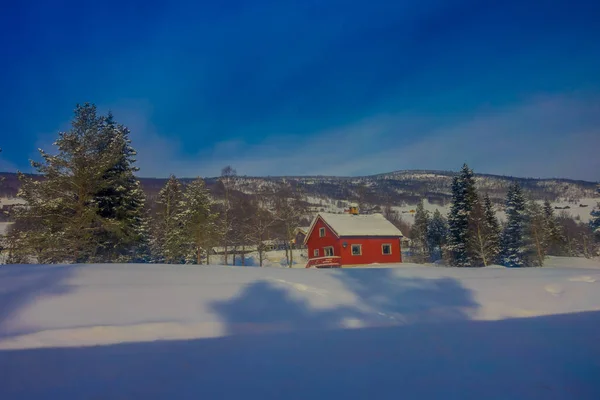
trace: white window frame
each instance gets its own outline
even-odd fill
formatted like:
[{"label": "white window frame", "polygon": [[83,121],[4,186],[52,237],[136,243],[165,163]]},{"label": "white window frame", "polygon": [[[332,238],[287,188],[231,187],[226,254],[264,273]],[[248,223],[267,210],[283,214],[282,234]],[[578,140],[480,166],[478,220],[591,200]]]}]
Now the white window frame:
[{"label": "white window frame", "polygon": [[[390,243],[386,243],[382,244],[382,255],[392,255],[392,244]],[[389,247],[389,253],[385,253],[384,249],[386,245],[387,246]]]},{"label": "white window frame", "polygon": [[313,257],[319,257],[319,249],[314,249],[313,253]]},{"label": "white window frame", "polygon": [[[354,256],[362,256],[362,244],[351,244],[351,255]],[[359,253],[357,254],[354,253],[354,247],[357,246],[358,246],[359,250]]]},{"label": "white window frame", "polygon": [[320,229],[319,227],[319,237],[325,237],[326,235],[326,231],[325,227],[321,227]]},{"label": "white window frame", "polygon": [[[324,252],[324,256],[327,257],[333,257],[334,255],[334,247],[332,246],[328,246],[323,248]],[[326,254],[328,253],[328,250],[330,250],[330,254]]]}]

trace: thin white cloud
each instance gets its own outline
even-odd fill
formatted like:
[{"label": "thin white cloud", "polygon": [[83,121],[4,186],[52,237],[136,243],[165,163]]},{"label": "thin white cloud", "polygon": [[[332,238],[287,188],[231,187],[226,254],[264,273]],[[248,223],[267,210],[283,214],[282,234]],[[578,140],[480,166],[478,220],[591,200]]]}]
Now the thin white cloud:
[{"label": "thin white cloud", "polygon": [[522,104],[501,110],[481,112],[450,125],[417,116],[399,114],[391,115],[377,115],[350,125],[304,135],[271,135],[258,143],[246,144],[241,138],[223,141],[210,148],[193,153],[183,150],[183,143],[177,138],[158,131],[151,123],[152,108],[144,102],[127,102],[111,107],[118,121],[125,124],[131,129],[133,143],[138,152],[138,164],[142,176],[166,177],[171,173],[181,176],[216,176],[224,165],[231,164],[243,175],[354,175],[378,173],[401,169],[458,169],[465,161],[479,172],[537,177],[565,177],[590,180],[600,180],[600,158],[595,154],[600,146],[600,100],[565,96],[535,97]]}]

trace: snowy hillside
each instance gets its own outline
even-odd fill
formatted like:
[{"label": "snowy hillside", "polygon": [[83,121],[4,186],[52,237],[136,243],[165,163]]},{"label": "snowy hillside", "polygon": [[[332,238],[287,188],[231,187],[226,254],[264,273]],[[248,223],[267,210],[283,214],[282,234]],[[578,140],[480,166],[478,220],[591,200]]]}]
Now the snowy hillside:
[{"label": "snowy hillside", "polygon": [[600,399],[600,344],[600,261],[553,258],[550,263],[556,267],[521,269],[490,268],[458,269],[405,265],[387,268],[329,270],[145,265],[0,266],[0,399],[76,398],[221,398],[299,399],[364,398],[392,399],[403,398],[512,398]]}]

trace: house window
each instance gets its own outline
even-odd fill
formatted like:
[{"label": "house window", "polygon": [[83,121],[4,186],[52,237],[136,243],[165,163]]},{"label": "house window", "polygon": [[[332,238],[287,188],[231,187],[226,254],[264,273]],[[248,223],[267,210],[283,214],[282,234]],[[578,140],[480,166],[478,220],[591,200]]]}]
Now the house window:
[{"label": "house window", "polygon": [[335,256],[334,255],[334,251],[333,247],[325,247],[324,250],[324,256],[329,257]]},{"label": "house window", "polygon": [[313,253],[314,257],[319,257],[319,249],[315,249]]},{"label": "house window", "polygon": [[353,256],[357,256],[362,255],[362,245],[358,244],[353,244],[351,247],[351,251]]},{"label": "house window", "polygon": [[391,244],[383,244],[382,247],[382,254],[385,255],[391,255],[392,253],[392,249]]},{"label": "house window", "polygon": [[319,237],[325,237],[326,231],[324,227],[323,227],[319,229]]}]

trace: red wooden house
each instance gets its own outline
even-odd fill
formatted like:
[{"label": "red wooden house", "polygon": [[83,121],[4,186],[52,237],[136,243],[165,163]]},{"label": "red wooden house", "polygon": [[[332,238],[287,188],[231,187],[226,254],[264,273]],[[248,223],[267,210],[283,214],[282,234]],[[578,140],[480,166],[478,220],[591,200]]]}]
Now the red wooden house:
[{"label": "red wooden house", "polygon": [[381,214],[364,215],[348,214],[335,214],[321,213],[313,220],[305,240],[309,259],[306,267],[311,268],[357,266],[378,263],[402,263],[400,241],[403,234]]}]

